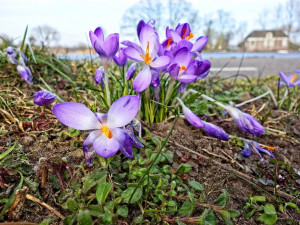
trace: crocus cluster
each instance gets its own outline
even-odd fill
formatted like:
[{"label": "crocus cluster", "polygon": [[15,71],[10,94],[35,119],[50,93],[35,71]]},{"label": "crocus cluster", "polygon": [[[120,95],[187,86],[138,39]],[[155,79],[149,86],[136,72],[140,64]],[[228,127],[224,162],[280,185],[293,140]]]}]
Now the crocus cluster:
[{"label": "crocus cluster", "polygon": [[[180,24],[174,29],[166,28],[166,38],[161,42],[157,33],[154,27],[155,21],[151,20],[147,23],[141,19],[137,26],[137,35],[139,40],[139,44],[127,40],[120,43],[125,47],[120,49],[117,57],[116,55],[119,45],[119,38],[118,34],[110,34],[105,40],[102,29],[99,26],[94,32],[90,31],[90,40],[95,50],[100,57],[105,70],[113,59],[118,66],[125,66],[128,58],[141,64],[142,68],[137,74],[133,81],[133,88],[137,93],[142,92],[150,86],[157,87],[160,85],[160,75],[165,72],[169,73],[171,80],[176,80],[180,82],[179,92],[183,91],[188,83],[194,82],[195,80],[204,78],[208,75],[211,65],[209,60],[202,60],[201,53],[208,41],[208,36],[199,37],[194,43],[192,40],[194,36],[188,23]],[[127,80],[131,79],[135,73],[136,63],[128,69],[126,75]]]},{"label": "crocus cluster", "polygon": [[272,158],[274,158],[274,156],[270,151],[270,150],[274,150],[274,147],[266,146],[258,143],[252,140],[247,139],[243,139],[244,145],[244,149],[240,152],[243,156],[248,157],[250,157],[253,153],[257,155],[262,159],[263,157],[261,154],[261,153],[269,155]]},{"label": "crocus cluster", "polygon": [[300,80],[296,81],[297,77],[297,73],[300,73],[300,70],[296,70],[295,73],[296,74],[291,74],[288,76],[282,72],[279,73],[280,77],[281,77],[282,81],[279,81],[279,83],[280,87],[281,87],[285,86],[289,88],[291,87],[300,86]]},{"label": "crocus cluster", "polygon": [[[10,63],[13,64],[17,65],[17,70],[22,78],[24,80],[30,85],[32,85],[33,84],[32,79],[33,77],[30,69],[25,65],[28,63],[28,59],[23,52],[19,51],[20,50],[16,51],[10,46],[6,49],[7,54],[7,58]],[[19,54],[19,58],[17,61],[17,57]]]},{"label": "crocus cluster", "polygon": [[96,153],[102,157],[110,157],[116,154],[119,149],[125,156],[130,158],[133,157],[132,148],[132,143],[137,147],[141,147],[142,145],[135,137],[133,131],[130,126],[124,127],[135,118],[139,109],[140,101],[139,97],[134,95],[128,95],[120,98],[112,104],[107,114],[101,113],[94,113],[84,105],[76,102],[65,102],[54,105],[53,112],[59,121],[65,125],[78,130],[87,130],[91,131],[90,133],[83,143],[83,149],[87,164],[91,166],[91,160],[93,153],[91,150],[92,146]]}]

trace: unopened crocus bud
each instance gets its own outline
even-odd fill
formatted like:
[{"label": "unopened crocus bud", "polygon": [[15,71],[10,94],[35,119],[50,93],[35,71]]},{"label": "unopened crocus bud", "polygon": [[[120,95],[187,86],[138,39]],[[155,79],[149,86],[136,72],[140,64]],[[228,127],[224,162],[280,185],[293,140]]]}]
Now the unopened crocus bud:
[{"label": "unopened crocus bud", "polygon": [[104,75],[104,69],[103,67],[99,67],[96,71],[95,76],[95,80],[96,84],[99,84],[100,83],[103,88],[104,86],[104,81],[103,83]]},{"label": "unopened crocus bud", "polygon": [[52,104],[56,99],[56,95],[49,91],[45,90],[41,90],[37,92],[34,95],[34,101],[33,99],[34,104],[41,106],[47,106]]},{"label": "unopened crocus bud", "polygon": [[136,71],[136,63],[132,63],[134,64],[131,64],[126,73],[126,80],[130,80],[134,75]]},{"label": "unopened crocus bud", "polygon": [[8,55],[9,54],[10,55],[14,53],[14,51],[12,47],[10,46],[9,45],[6,49]]},{"label": "unopened crocus bud", "polygon": [[124,53],[124,49],[122,48],[120,48],[118,55],[117,57],[117,55],[113,57],[113,59],[117,65],[121,67],[127,64],[127,57]]},{"label": "unopened crocus bud", "polygon": [[29,68],[25,66],[18,65],[17,68],[18,71],[21,77],[30,85],[32,85],[33,84],[32,79],[32,77],[33,79],[32,74]]},{"label": "unopened crocus bud", "polygon": [[152,77],[151,81],[151,85],[154,87],[156,87],[160,86],[160,82],[159,73],[157,71],[153,70],[151,70]]},{"label": "unopened crocus bud", "polygon": [[28,65],[28,59],[24,53],[22,52],[20,52],[20,55],[19,60],[21,64],[21,65],[26,66],[27,63]]},{"label": "unopened crocus bud", "polygon": [[222,140],[229,140],[229,136],[228,135],[222,128],[215,125],[214,124],[202,121],[202,122],[204,126],[203,128],[207,135],[212,136],[218,138]]},{"label": "unopened crocus bud", "polygon": [[18,62],[16,59],[17,55],[17,54],[11,46],[10,46],[6,48],[7,56],[8,61],[12,64],[16,64],[17,66]]}]

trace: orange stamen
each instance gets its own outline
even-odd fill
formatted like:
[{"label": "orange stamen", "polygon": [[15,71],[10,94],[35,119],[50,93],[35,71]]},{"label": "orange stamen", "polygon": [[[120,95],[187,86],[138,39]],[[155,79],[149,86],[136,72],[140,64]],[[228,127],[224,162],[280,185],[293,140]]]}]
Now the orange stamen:
[{"label": "orange stamen", "polygon": [[194,37],[193,33],[191,31],[189,35],[190,36],[185,37],[185,39],[189,40]]},{"label": "orange stamen", "polygon": [[171,43],[172,41],[173,43],[173,39],[169,38],[167,43],[167,47],[169,47]]},{"label": "orange stamen", "polygon": [[113,135],[111,131],[108,127],[109,126],[103,126],[101,129],[103,134],[104,133],[110,140],[113,136]]},{"label": "orange stamen", "polygon": [[149,40],[147,43],[146,52],[145,56],[141,55],[140,55],[144,60],[145,63],[149,65],[150,65],[150,64],[152,60],[151,56],[150,58],[149,47]]},{"label": "orange stamen", "polygon": [[188,69],[184,66],[181,66],[179,69],[179,71],[186,70]]},{"label": "orange stamen", "polygon": [[182,29],[182,33],[183,31],[181,38],[183,39],[187,31],[187,29]]},{"label": "orange stamen", "polygon": [[293,77],[292,77],[290,82],[293,83],[295,80],[297,76],[298,75],[294,74]]},{"label": "orange stamen", "polygon": [[265,145],[260,145],[262,148],[266,148],[268,150],[275,150],[275,147],[273,147]]}]

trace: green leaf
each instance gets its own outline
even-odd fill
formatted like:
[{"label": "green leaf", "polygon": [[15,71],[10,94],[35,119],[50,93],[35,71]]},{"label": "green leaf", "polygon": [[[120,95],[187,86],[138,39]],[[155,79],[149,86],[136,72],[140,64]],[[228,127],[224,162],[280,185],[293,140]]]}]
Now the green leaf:
[{"label": "green leaf", "polygon": [[51,223],[52,221],[53,223],[53,219],[45,219],[38,225],[50,225]]},{"label": "green leaf", "polygon": [[239,216],[240,214],[238,211],[234,210],[227,210],[230,214],[231,218],[234,218]]},{"label": "green leaf", "polygon": [[276,214],[276,212],[275,208],[272,204],[268,203],[262,208],[264,208],[264,212],[267,214]]},{"label": "green leaf", "polygon": [[124,191],[121,196],[123,199],[125,203],[129,203],[129,201],[130,199],[130,203],[135,203],[139,201],[141,199],[142,195],[142,190],[139,188],[137,188],[134,194],[131,199],[131,201],[130,198],[133,193],[135,189],[135,187],[130,187]]},{"label": "green leaf", "polygon": [[266,202],[266,197],[264,196],[253,196],[252,198],[251,196],[251,201],[255,203],[258,202]]},{"label": "green leaf", "polygon": [[204,189],[202,185],[200,185],[202,184],[196,181],[189,181],[189,184],[193,189],[201,191],[204,191]]},{"label": "green leaf", "polygon": [[110,183],[104,182],[106,183],[102,183],[98,185],[96,192],[96,197],[98,202],[102,205],[104,204],[107,197],[112,188],[112,184]]},{"label": "green leaf", "polygon": [[128,207],[125,205],[121,206],[119,209],[118,207],[117,214],[123,217],[127,217],[128,213]]},{"label": "green leaf", "polygon": [[189,200],[186,200],[183,204],[181,208],[180,207],[179,212],[182,216],[183,217],[185,217],[191,214],[193,209],[193,207]]},{"label": "green leaf", "polygon": [[190,172],[192,168],[191,167],[189,164],[185,164],[184,163],[180,164],[180,165],[175,173],[180,175],[181,174],[185,174]]},{"label": "green leaf", "polygon": [[77,203],[74,199],[70,198],[69,198],[66,203],[67,203],[67,206],[69,210],[73,211],[77,211],[79,208],[78,204]]},{"label": "green leaf", "polygon": [[229,210],[222,209],[224,210],[216,210],[217,213],[222,217],[226,224],[227,225],[233,225],[233,222],[231,220],[231,214],[227,211]]},{"label": "green leaf", "polygon": [[216,219],[214,214],[212,210],[210,209],[205,209],[201,216],[200,217],[200,225],[216,225]]},{"label": "green leaf", "polygon": [[64,225],[73,225],[74,223],[74,215],[70,215],[66,217],[65,218],[63,222]]},{"label": "green leaf", "polygon": [[247,220],[251,218],[256,211],[259,211],[257,209],[253,209],[248,213],[247,214],[246,218]]},{"label": "green leaf", "polygon": [[268,214],[264,213],[257,219],[263,222],[267,225],[272,225],[276,223],[277,219],[277,215],[275,214]]},{"label": "green leaf", "polygon": [[113,214],[109,212],[108,212],[106,213],[105,213],[103,217],[102,222],[108,224],[112,224],[112,222]]},{"label": "green leaf", "polygon": [[90,213],[88,210],[80,210],[77,218],[78,222],[78,225],[92,225],[93,223]]},{"label": "green leaf", "polygon": [[230,198],[228,192],[224,189],[222,189],[223,193],[219,196],[216,202],[219,206],[222,206],[222,208],[226,207],[228,205]]},{"label": "green leaf", "polygon": [[194,196],[194,194],[190,192],[188,192],[188,196],[192,204],[193,208],[197,207],[196,206],[196,202]]},{"label": "green leaf", "polygon": [[297,212],[299,212],[300,210],[298,206],[294,203],[292,202],[287,202],[289,203],[285,203],[285,205],[290,207],[296,209]]}]

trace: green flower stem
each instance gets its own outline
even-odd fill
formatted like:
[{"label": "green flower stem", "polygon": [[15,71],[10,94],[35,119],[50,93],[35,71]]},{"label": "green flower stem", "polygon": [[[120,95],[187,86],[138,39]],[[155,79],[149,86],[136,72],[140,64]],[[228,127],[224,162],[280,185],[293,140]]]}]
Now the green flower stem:
[{"label": "green flower stem", "polygon": [[106,68],[104,71],[104,77],[105,75],[104,79],[105,93],[107,105],[110,107],[111,106],[111,102],[110,93],[108,81],[108,74]]},{"label": "green flower stem", "polygon": [[165,99],[165,105],[167,105],[170,99],[171,95],[175,82],[175,80],[171,78],[170,81],[167,91],[167,93]]}]

